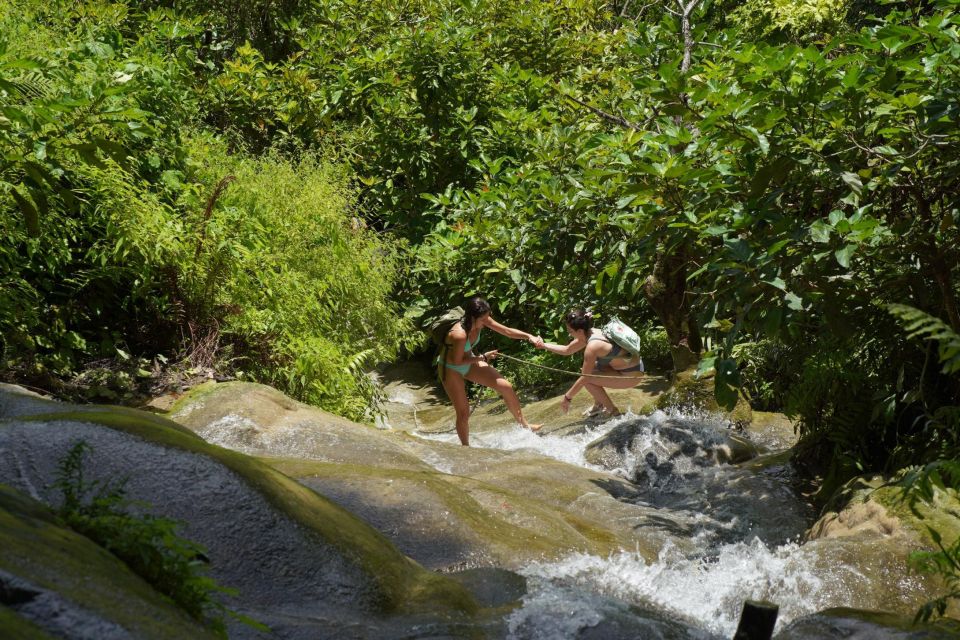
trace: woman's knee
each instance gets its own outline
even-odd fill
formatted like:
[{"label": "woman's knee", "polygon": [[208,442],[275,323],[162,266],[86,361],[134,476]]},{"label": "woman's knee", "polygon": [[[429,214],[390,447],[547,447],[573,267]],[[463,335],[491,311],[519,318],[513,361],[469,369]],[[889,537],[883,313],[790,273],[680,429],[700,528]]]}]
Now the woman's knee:
[{"label": "woman's knee", "polygon": [[513,393],[513,385],[507,380],[502,378],[497,380],[494,387],[497,392],[501,394],[509,393]]}]

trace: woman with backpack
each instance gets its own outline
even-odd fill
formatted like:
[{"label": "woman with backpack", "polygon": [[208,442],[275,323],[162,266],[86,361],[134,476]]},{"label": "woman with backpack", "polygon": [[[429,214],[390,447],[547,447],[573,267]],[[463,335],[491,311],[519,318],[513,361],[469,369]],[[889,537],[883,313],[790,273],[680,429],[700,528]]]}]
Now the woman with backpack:
[{"label": "woman with backpack", "polygon": [[[573,397],[584,387],[594,398],[594,405],[583,413],[588,417],[604,414],[614,417],[621,414],[604,388],[623,389],[632,388],[638,384],[644,372],[644,366],[639,354],[633,351],[639,351],[635,333],[618,320],[612,320],[602,331],[593,327],[592,314],[582,309],[574,309],[565,316],[566,328],[573,340],[565,346],[542,342],[538,347],[559,355],[568,356],[583,350],[582,374],[564,395],[561,405],[562,412],[567,414]],[[624,345],[631,345],[629,350]]]},{"label": "woman with backpack", "polygon": [[469,446],[469,422],[470,408],[466,392],[465,379],[491,388],[500,394],[510,412],[520,425],[535,432],[542,426],[529,424],[523,416],[519,400],[510,382],[503,377],[497,369],[490,364],[498,355],[497,349],[474,355],[473,349],[478,343],[481,331],[486,327],[509,338],[526,340],[536,345],[542,344],[542,338],[498,323],[491,316],[491,309],[487,301],[479,297],[473,297],[466,303],[462,320],[454,323],[446,333],[436,363],[441,372],[442,384],[456,411],[456,430],[462,445]]}]

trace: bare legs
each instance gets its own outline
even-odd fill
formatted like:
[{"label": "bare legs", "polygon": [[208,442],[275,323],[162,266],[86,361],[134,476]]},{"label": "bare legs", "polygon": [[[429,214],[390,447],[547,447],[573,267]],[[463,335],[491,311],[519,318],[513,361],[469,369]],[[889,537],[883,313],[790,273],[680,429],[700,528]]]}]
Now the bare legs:
[{"label": "bare legs", "polygon": [[447,394],[454,406],[456,414],[456,430],[459,438],[463,446],[469,446],[469,421],[470,409],[465,387],[463,376],[453,370],[447,369],[444,371],[443,386]]},{"label": "bare legs", "polygon": [[452,370],[446,369],[443,381],[444,388],[456,411],[456,428],[458,436],[463,446],[469,446],[469,422],[470,410],[464,382],[464,378],[472,382],[494,389],[503,399],[513,417],[524,427],[536,431],[540,430],[540,425],[530,425],[523,416],[519,400],[510,382],[503,377],[495,368],[485,363],[475,363],[465,377]]},{"label": "bare legs", "polygon": [[[604,388],[623,389],[633,388],[640,382],[642,375],[637,375],[632,373],[624,374],[618,379],[608,378],[592,378],[587,375],[587,381],[584,386],[594,399],[595,406],[600,406],[611,415],[618,415],[621,413]],[[617,375],[616,370],[611,368],[604,368],[603,375]]]},{"label": "bare legs", "polygon": [[501,396],[514,419],[522,426],[535,432],[540,429],[542,425],[532,425],[527,422],[522,413],[520,402],[510,382],[504,378],[496,368],[486,363],[478,363],[471,368],[466,377],[469,381],[494,389]]}]

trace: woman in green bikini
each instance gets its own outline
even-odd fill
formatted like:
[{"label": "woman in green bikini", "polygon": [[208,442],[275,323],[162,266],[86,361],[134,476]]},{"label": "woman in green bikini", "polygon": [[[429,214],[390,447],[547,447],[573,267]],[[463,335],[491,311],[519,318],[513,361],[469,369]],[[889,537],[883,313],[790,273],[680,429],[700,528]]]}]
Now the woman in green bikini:
[{"label": "woman in green bikini", "polygon": [[503,377],[497,369],[490,364],[498,355],[497,349],[474,356],[473,349],[477,344],[482,329],[486,327],[512,339],[524,339],[536,345],[543,343],[539,337],[501,324],[492,319],[490,305],[483,298],[473,297],[466,303],[463,319],[452,327],[448,333],[440,357],[444,365],[443,386],[456,411],[456,430],[462,445],[469,446],[469,417],[470,413],[465,384],[466,380],[492,388],[500,394],[510,412],[520,425],[535,432],[540,429],[540,425],[530,425],[522,414],[520,403],[510,382]]},{"label": "woman in green bikini", "polygon": [[[594,398],[594,405],[583,413],[588,417],[603,414],[614,416],[621,414],[604,388],[625,389],[636,386],[644,374],[644,365],[638,354],[631,354],[618,345],[608,340],[600,330],[593,328],[592,315],[582,309],[575,309],[566,314],[565,321],[567,331],[573,340],[567,346],[541,342],[535,346],[563,356],[572,355],[580,350],[584,351],[581,375],[564,395],[561,407],[564,414],[568,412],[572,398],[584,387]],[[604,377],[595,377],[590,374],[599,374]]]}]

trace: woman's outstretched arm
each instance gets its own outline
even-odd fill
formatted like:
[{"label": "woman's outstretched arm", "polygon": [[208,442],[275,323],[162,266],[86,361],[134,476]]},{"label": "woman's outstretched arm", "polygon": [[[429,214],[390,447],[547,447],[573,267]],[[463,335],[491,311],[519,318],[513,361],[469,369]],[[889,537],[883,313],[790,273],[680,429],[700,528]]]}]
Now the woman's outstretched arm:
[{"label": "woman's outstretched arm", "polygon": [[565,345],[561,345],[544,342],[541,348],[549,351],[555,354],[563,356],[568,356],[578,352],[586,346],[587,342],[583,338],[578,338]]},{"label": "woman's outstretched arm", "polygon": [[522,340],[526,340],[534,343],[539,338],[531,334],[514,328],[508,327],[496,321],[492,317],[488,317],[485,325],[500,334],[513,339]]}]

